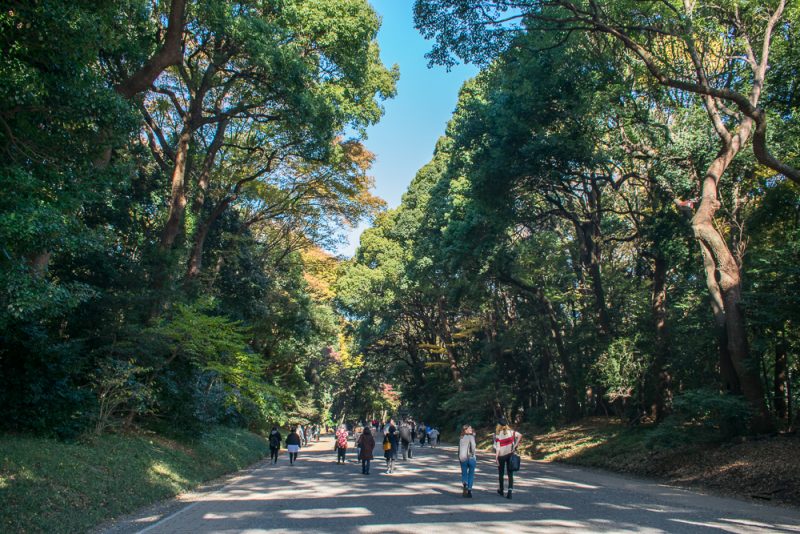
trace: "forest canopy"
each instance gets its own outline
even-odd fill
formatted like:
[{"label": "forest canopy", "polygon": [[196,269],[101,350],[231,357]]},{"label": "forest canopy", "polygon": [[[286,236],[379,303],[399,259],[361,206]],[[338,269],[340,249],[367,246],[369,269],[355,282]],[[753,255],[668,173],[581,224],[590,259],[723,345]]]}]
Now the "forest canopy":
[{"label": "forest canopy", "polygon": [[[431,69],[470,61],[482,70],[460,90],[456,108],[428,163],[415,175],[399,206],[390,210],[372,191],[374,155],[364,145],[367,129],[381,119],[384,101],[395,96],[399,68],[382,63],[377,38],[381,20],[367,0],[100,0],[11,1],[0,15],[0,402],[3,430],[65,437],[137,427],[190,434],[216,423],[263,431],[274,424],[353,421],[398,412],[453,430],[458,423],[489,424],[502,416],[516,424],[552,426],[597,413],[656,425],[665,441],[691,429],[719,437],[787,429],[797,424],[800,332],[800,167],[798,5],[784,0],[719,2],[536,0],[415,0],[414,23],[430,44]],[[330,253],[360,221],[371,222],[351,260]]]},{"label": "forest canopy", "polygon": [[513,421],[549,425],[591,414],[619,415],[632,423],[670,421],[665,428],[682,429],[701,423],[720,435],[788,427],[794,421],[798,387],[797,346],[798,179],[796,6],[781,1],[720,3],[696,2],[416,0],[416,27],[434,43],[428,56],[432,66],[472,61],[484,70],[463,86],[455,112],[429,163],[419,171],[398,208],[383,214],[363,236],[354,260],[343,268],[337,291],[340,304],[356,318],[356,337],[368,360],[381,360],[403,392],[405,401],[427,420],[490,423],[502,415]]}]

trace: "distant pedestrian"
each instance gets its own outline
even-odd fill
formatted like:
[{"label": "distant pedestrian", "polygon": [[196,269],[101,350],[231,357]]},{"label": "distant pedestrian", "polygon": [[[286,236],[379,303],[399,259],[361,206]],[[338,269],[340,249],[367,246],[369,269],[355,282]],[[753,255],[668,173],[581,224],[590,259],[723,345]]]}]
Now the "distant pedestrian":
[{"label": "distant pedestrian", "polygon": [[507,470],[508,476],[508,490],[506,496],[508,499],[512,499],[513,485],[513,472],[511,469],[511,456],[516,450],[521,440],[522,436],[510,427],[504,417],[500,419],[497,424],[494,440],[495,453],[499,476],[499,485],[498,494],[503,495],[504,485],[504,474]]},{"label": "distant pedestrian", "polygon": [[282,437],[277,427],[273,427],[270,433],[269,438],[269,442],[271,457],[271,463],[276,465],[278,458]]},{"label": "distant pedestrian", "polygon": [[373,455],[375,446],[375,442],[370,427],[365,427],[363,433],[360,437],[357,443],[357,446],[359,450],[359,460],[361,460],[362,468],[362,474],[369,475],[370,463],[373,458]]},{"label": "distant pedestrian", "polygon": [[292,427],[286,439],[286,443],[288,454],[289,452],[290,465],[293,465],[297,458],[302,442],[301,438],[297,431],[296,427]]},{"label": "distant pedestrian", "polygon": [[438,429],[434,428],[431,428],[428,434],[428,438],[429,444],[432,448],[433,447],[439,443],[439,433]]},{"label": "distant pedestrian", "polygon": [[[399,435],[398,430],[393,419],[392,418],[386,426],[384,448],[384,454],[387,464],[387,473],[392,474],[394,466],[396,460],[399,447]],[[386,446],[386,441],[388,441],[388,449]]]},{"label": "distant pedestrian", "polygon": [[335,435],[335,448],[337,452],[337,464],[341,463],[345,463],[345,456],[347,448],[348,433],[347,429],[345,425],[340,425],[340,426]]},{"label": "distant pedestrian", "polygon": [[463,497],[471,498],[475,472],[477,462],[476,453],[476,444],[474,436],[474,431],[470,425],[463,425],[459,445],[459,461],[461,466],[463,493]]},{"label": "distant pedestrian", "polygon": [[425,423],[420,423],[419,428],[418,426],[418,431],[420,443],[420,447],[424,447],[427,435],[427,428]]},{"label": "distant pedestrian", "polygon": [[407,420],[400,424],[399,431],[400,443],[400,447],[402,451],[402,456],[403,460],[410,459],[413,453],[411,449],[413,441],[411,424]]},{"label": "distant pedestrian", "polygon": [[357,462],[360,456],[360,449],[359,442],[360,438],[364,431],[364,426],[357,424],[354,430],[353,435],[354,445],[356,449],[356,460]]}]

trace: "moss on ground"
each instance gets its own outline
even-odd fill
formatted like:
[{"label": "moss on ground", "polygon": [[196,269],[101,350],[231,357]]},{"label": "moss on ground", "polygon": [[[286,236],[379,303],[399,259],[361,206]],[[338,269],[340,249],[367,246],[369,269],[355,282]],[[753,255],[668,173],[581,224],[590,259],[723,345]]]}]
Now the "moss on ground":
[{"label": "moss on ground", "polygon": [[156,435],[108,435],[85,442],[68,443],[41,438],[20,436],[1,436],[0,442],[0,531],[24,533],[45,532],[50,533],[83,532],[107,520],[136,510],[141,507],[191,489],[204,482],[252,464],[267,455],[268,445],[263,437],[240,429],[213,427],[197,439],[177,441]]}]

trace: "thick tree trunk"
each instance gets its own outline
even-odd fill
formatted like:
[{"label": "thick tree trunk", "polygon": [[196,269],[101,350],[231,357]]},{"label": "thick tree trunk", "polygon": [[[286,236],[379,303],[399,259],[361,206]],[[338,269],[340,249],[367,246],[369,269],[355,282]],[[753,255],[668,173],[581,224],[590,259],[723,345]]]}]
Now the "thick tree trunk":
[{"label": "thick tree trunk", "polygon": [[661,422],[666,412],[666,407],[671,397],[671,375],[667,367],[670,357],[670,353],[667,324],[666,301],[667,296],[666,287],[667,261],[662,254],[657,253],[654,262],[652,296],[651,302],[655,337],[654,358],[651,379],[653,395],[651,410],[651,415],[656,422]]},{"label": "thick tree trunk", "polygon": [[185,177],[191,136],[191,129],[187,121],[180,134],[176,152],[175,163],[171,178],[171,189],[169,211],[168,217],[160,239],[160,245],[163,250],[171,249],[177,237],[180,233],[183,222],[187,202]]},{"label": "thick tree trunk", "polygon": [[[720,205],[717,195],[717,185],[720,178],[741,147],[741,137],[747,138],[746,125],[740,126],[740,131],[731,141],[727,142],[707,171],[702,190],[702,201],[692,221],[694,233],[701,246],[707,275],[706,279],[713,306],[722,308],[720,314],[724,319],[724,330],[730,362],[738,379],[743,394],[748,400],[756,412],[752,422],[754,430],[761,432],[770,430],[772,426],[765,400],[763,387],[756,368],[751,359],[746,334],[744,313],[741,304],[741,273],[733,255],[724,239],[713,224],[714,216]],[[721,363],[724,359],[724,350],[721,354]],[[721,370],[724,376],[725,371],[723,363]]]}]

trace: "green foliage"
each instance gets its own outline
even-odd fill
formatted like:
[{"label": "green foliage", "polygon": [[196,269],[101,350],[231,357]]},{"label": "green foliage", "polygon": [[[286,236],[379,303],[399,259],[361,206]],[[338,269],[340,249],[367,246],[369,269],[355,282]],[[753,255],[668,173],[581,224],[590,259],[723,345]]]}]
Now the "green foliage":
[{"label": "green foliage", "polygon": [[190,490],[201,483],[256,462],[268,453],[268,444],[264,438],[241,429],[212,426],[190,439],[175,441],[152,435],[109,435],[83,442],[63,442],[26,436],[0,436],[0,497],[4,505],[0,508],[0,529],[6,532],[46,532],[59,533],[88,531],[103,522]]},{"label": "green foliage", "polygon": [[[11,5],[0,14],[0,180],[0,400],[3,429],[69,437],[131,426],[154,428],[173,434],[193,434],[211,422],[261,429],[301,415],[309,419],[329,418],[335,388],[321,377],[337,364],[329,357],[343,328],[331,304],[332,293],[317,292],[309,250],[337,243],[345,226],[373,216],[383,203],[369,193],[372,156],[361,144],[365,128],[381,119],[383,100],[394,95],[398,71],[381,63],[376,37],[381,21],[366,0],[259,2],[189,1],[183,18],[180,61],[157,74],[150,87],[129,98],[121,88],[163,47],[172,2],[51,0]],[[171,196],[178,137],[187,120],[190,124],[189,165],[181,187],[187,207],[172,247],[162,239],[173,200]],[[325,284],[334,284],[337,260],[332,258]],[[198,259],[196,272],[187,272],[190,259]],[[211,142],[219,128],[221,145]]]},{"label": "green foliage", "polygon": [[695,443],[721,442],[745,433],[751,409],[746,400],[739,396],[723,394],[709,389],[696,389],[684,392],[676,397],[673,404],[674,411],[663,424],[648,434],[646,441],[647,448],[670,448]]}]

